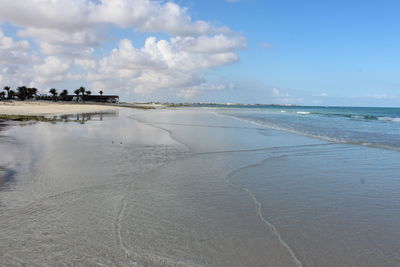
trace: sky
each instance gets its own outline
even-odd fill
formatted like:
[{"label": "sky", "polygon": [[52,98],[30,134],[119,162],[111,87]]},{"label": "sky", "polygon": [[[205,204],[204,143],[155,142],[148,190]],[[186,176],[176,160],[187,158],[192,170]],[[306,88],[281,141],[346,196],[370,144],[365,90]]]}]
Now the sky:
[{"label": "sky", "polygon": [[337,0],[333,1],[307,0],[188,0],[162,1],[140,0],[0,0],[0,86],[10,86],[14,88],[23,85],[39,88],[41,93],[46,93],[50,88],[67,89],[71,92],[82,85],[96,94],[100,89],[106,94],[119,94],[122,101],[204,102],[357,106],[400,106],[400,2],[388,0]]}]

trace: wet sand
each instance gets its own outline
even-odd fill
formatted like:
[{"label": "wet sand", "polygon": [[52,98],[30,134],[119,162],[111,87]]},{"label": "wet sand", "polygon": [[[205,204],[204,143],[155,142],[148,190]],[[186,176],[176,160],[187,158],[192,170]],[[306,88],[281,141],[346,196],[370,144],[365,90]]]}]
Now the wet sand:
[{"label": "wet sand", "polygon": [[397,177],[399,156],[396,152],[349,145],[342,145],[266,129],[216,115],[207,110],[195,109],[153,111],[137,111],[120,108],[119,113],[104,115],[101,120],[95,117],[84,124],[74,123],[38,123],[30,125],[8,127],[0,133],[0,151],[9,153],[2,165],[15,172],[14,179],[4,184],[0,192],[0,262],[7,266],[26,265],[153,266],[395,266],[399,264],[400,234],[396,227],[400,218],[399,205],[400,189]]}]

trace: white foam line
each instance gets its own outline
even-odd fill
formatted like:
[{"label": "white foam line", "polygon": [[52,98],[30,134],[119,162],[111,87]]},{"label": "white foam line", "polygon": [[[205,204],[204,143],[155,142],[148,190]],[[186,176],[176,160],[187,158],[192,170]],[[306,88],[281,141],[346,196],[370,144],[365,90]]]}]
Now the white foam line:
[{"label": "white foam line", "polygon": [[[133,256],[131,256],[131,252],[129,250],[124,244],[122,236],[122,224],[121,224],[125,211],[127,204],[127,199],[131,190],[133,182],[134,181],[131,181],[128,186],[126,194],[122,200],[121,201],[121,205],[117,215],[115,224],[115,228],[117,239],[118,244],[120,248],[131,262],[134,265],[138,265],[137,261],[133,260]],[[167,132],[172,140],[174,140],[178,143],[182,145],[187,149],[190,151],[190,147],[183,143],[173,138],[172,133],[168,130],[161,127],[156,126],[150,123],[147,123],[139,120],[132,115],[127,118],[131,118],[139,123],[145,124],[150,126]]]},{"label": "white foam line", "polygon": [[133,261],[131,254],[130,256],[130,251],[126,248],[123,242],[122,233],[122,227],[121,223],[126,207],[126,201],[127,199],[131,188],[132,182],[131,182],[128,187],[126,195],[124,197],[121,202],[121,206],[117,216],[116,225],[116,227],[117,241],[120,248],[126,255],[133,265],[137,265],[137,263],[134,259]]},{"label": "white foam line", "polygon": [[256,163],[239,168],[235,170],[228,174],[226,179],[231,187],[232,187],[240,191],[244,191],[245,193],[249,194],[255,204],[256,210],[257,215],[262,222],[270,228],[273,234],[278,240],[280,245],[284,247],[288,252],[295,263],[297,267],[302,267],[302,265],[301,261],[297,258],[295,254],[288,244],[283,240],[280,234],[274,225],[267,220],[262,213],[262,206],[255,196],[251,191],[244,187],[242,187],[236,186],[232,183],[231,178],[233,175],[241,170],[257,166],[262,163],[268,160],[273,159],[285,157],[285,155],[280,155],[282,156],[270,157],[269,157],[260,161]]},{"label": "white foam line", "polygon": [[[256,129],[258,128],[250,127],[237,127],[233,126],[215,125],[211,125],[193,124],[173,123],[168,123],[152,121],[151,124],[169,125],[185,126],[192,127],[197,127],[212,128],[216,128],[233,129],[248,129],[253,130],[251,129]],[[151,122],[147,122],[149,123]]]},{"label": "white foam line", "polygon": [[282,238],[275,226],[265,219],[263,215],[261,210],[262,206],[261,204],[256,198],[252,192],[251,192],[246,188],[242,188],[242,190],[246,191],[252,198],[256,206],[256,210],[258,215],[262,222],[263,222],[270,227],[273,233],[278,239],[280,244],[286,248],[291,256],[295,262],[297,266],[302,267],[302,263],[300,261],[296,256],[293,251],[289,246]]},{"label": "white foam line", "polygon": [[[221,154],[226,153],[239,153],[258,152],[262,152],[264,151],[269,152],[279,150],[279,152],[296,152],[296,150],[288,150],[291,149],[304,148],[311,147],[315,147],[330,146],[335,145],[332,143],[322,143],[318,144],[314,144],[298,145],[278,146],[274,147],[259,148],[251,149],[233,150],[229,150],[211,151],[201,152],[190,154],[187,155],[191,155],[193,156],[202,155]],[[285,151],[280,151],[283,150]]]},{"label": "white foam line", "polygon": [[396,151],[400,151],[400,147],[396,147],[388,145],[384,145],[372,143],[351,141],[341,138],[336,138],[325,136],[315,135],[317,134],[304,133],[294,130],[276,126],[264,124],[246,119],[239,118],[232,115],[220,114],[216,112],[209,112],[212,114],[222,117],[226,117],[240,121],[246,123],[260,126],[264,129],[270,129],[278,131],[290,133],[303,136],[310,138],[317,139],[329,142],[336,144],[346,144],[351,145],[364,146],[381,149]]},{"label": "white foam line", "polygon": [[133,115],[127,117],[130,118],[138,122],[139,123],[147,125],[161,130],[167,132],[170,138],[179,144],[183,145],[189,153],[192,150],[190,146],[181,141],[174,137],[171,131],[162,127],[158,126],[159,125],[155,125],[152,123],[143,121],[135,117]]}]

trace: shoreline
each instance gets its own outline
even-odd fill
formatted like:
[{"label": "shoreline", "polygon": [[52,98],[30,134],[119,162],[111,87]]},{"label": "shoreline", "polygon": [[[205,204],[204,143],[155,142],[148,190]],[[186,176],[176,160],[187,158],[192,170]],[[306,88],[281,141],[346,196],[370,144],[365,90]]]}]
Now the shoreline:
[{"label": "shoreline", "polygon": [[0,101],[0,121],[54,121],[54,118],[49,118],[49,116],[54,116],[69,115],[81,113],[98,113],[115,112],[120,108],[143,109],[141,110],[167,108],[167,106],[159,104],[125,103],[93,103],[89,102],[85,103],[60,102],[38,101],[17,101],[14,100],[10,101]]},{"label": "shoreline", "polygon": [[0,102],[0,114],[5,120],[8,117],[12,119],[18,117],[22,118],[25,117],[30,117],[34,118],[35,116],[40,117],[59,115],[63,115],[81,113],[105,112],[110,111],[114,111],[118,109],[117,107],[104,105],[83,104],[79,104],[61,103],[57,102],[51,103],[39,101],[9,101],[5,102]]},{"label": "shoreline", "polygon": [[84,103],[66,102],[61,101],[57,102],[42,101],[38,100],[34,101],[18,101],[13,100],[9,101],[0,101],[0,121],[39,121],[50,122],[57,121],[57,118],[51,118],[48,116],[58,116],[85,113],[101,113],[114,112],[121,108],[125,108],[145,110],[163,109],[174,108],[184,106],[176,105],[155,104],[149,103],[102,103],[88,102]]}]

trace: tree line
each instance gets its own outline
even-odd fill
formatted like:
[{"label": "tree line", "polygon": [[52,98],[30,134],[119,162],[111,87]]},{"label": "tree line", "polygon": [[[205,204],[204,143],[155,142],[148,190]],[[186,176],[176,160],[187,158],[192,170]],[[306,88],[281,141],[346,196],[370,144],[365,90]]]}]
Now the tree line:
[{"label": "tree line", "polygon": [[1,92],[0,93],[0,98],[3,99],[15,99],[16,96],[17,98],[21,100],[32,99],[37,96],[38,90],[37,88],[29,88],[25,86],[21,86],[16,89],[16,91],[12,90],[9,86],[6,86],[2,89],[5,89]]},{"label": "tree line", "polygon": [[[9,86],[5,86],[0,93],[0,99],[7,100],[13,100],[17,98],[22,101],[26,100],[37,99],[38,89],[36,88],[29,88],[25,86],[19,86],[14,92]],[[57,88],[52,88],[48,91],[53,97],[54,101],[60,100],[65,101],[68,99],[69,92],[65,89],[58,93]],[[80,87],[73,92],[76,96],[76,101],[78,102],[80,100],[84,101],[85,97],[91,95],[91,91],[84,88],[86,87]],[[98,91],[101,96],[103,95],[103,91]]]}]

